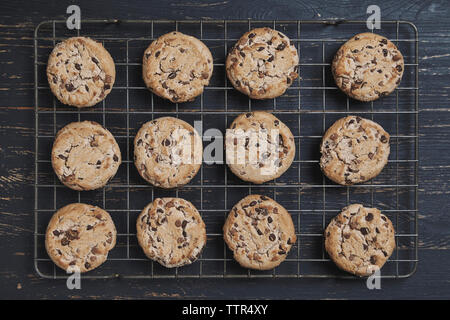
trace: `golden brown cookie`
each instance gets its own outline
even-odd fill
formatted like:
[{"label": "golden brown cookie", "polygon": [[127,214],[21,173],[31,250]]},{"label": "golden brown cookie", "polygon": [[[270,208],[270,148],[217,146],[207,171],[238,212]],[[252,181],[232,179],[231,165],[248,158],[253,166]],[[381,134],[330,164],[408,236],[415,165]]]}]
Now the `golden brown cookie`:
[{"label": "golden brown cookie", "polygon": [[181,102],[191,101],[203,92],[205,86],[209,84],[213,69],[213,61],[211,53],[206,45],[201,41],[191,36],[178,32],[170,32],[153,41],[145,51],[143,58],[143,78],[147,87],[154,93],[161,97],[176,103]]},{"label": "golden brown cookie", "polygon": [[341,213],[332,219],[325,231],[325,248],[331,258],[336,264],[340,268],[346,271],[359,276],[368,276],[383,266],[390,256],[395,248],[395,240],[394,229],[391,221],[376,208],[366,208],[359,204],[353,204],[344,208]]},{"label": "golden brown cookie", "polygon": [[228,54],[226,62],[226,69],[228,78],[232,84],[236,89],[254,99],[268,99],[277,97],[283,94],[298,76],[298,67],[299,59],[297,50],[288,37],[281,32],[265,27],[267,28],[257,28],[247,32],[243,35]]},{"label": "golden brown cookie", "polygon": [[167,268],[178,267],[190,264],[198,258],[202,251],[206,243],[206,232],[205,225],[198,211],[189,201],[179,198],[158,198],[143,209],[137,220],[137,236],[139,243],[147,257],[158,262]]},{"label": "golden brown cookie", "polygon": [[339,88],[348,95],[353,98],[362,101],[372,101],[389,94],[399,85],[404,71],[404,60],[402,55],[395,45],[390,41],[384,37],[373,33],[362,33],[356,35],[349,40],[339,49],[334,58],[332,65],[332,72],[336,83]]},{"label": "golden brown cookie", "polygon": [[259,184],[272,180],[279,177],[289,168],[293,161],[295,156],[295,144],[294,137],[289,128],[282,122],[272,114],[262,111],[255,111],[240,115],[235,119],[226,133],[226,139],[225,143],[227,163],[233,173],[243,180]]},{"label": "golden brown cookie", "polygon": [[102,44],[86,37],[73,37],[57,44],[53,50],[49,57],[47,68],[47,76],[50,87],[54,95],[64,104],[81,108],[93,106],[103,100],[111,92],[115,79],[115,66],[112,57]]},{"label": "golden brown cookie", "polygon": [[118,145],[112,134],[106,129],[98,123],[91,121],[85,121],[70,123],[61,129],[57,134],[53,145],[51,157],[53,169],[62,183],[68,187],[75,190],[92,190],[100,188],[106,185],[115,175],[121,163],[121,153]]},{"label": "golden brown cookie", "polygon": [[290,215],[285,208],[269,197],[258,195],[249,195],[238,202],[230,212],[223,228],[224,239],[228,246],[233,252],[234,258],[242,267],[261,270],[267,270],[272,269],[285,260],[292,246],[296,241],[295,229]]},{"label": "golden brown cookie", "polygon": [[95,269],[107,260],[108,252],[115,247],[116,239],[116,228],[109,214],[101,208],[81,203],[73,203],[63,207],[56,212],[51,219],[47,228],[45,242],[46,249],[48,254],[55,264],[66,271],[71,268],[75,268],[82,273]]},{"label": "golden brown cookie", "polygon": [[186,122],[177,118],[169,117],[163,117],[145,123],[140,129],[135,137],[134,144],[135,165],[141,176],[147,181],[155,186],[163,188],[172,188],[181,186],[188,183],[197,173],[201,166],[203,153],[202,140],[196,130]]},{"label": "golden brown cookie", "polygon": [[382,170],[387,163],[390,151],[389,141],[390,137],[388,133],[378,124],[370,120],[355,116],[348,116],[337,121],[327,130],[322,139],[320,150],[321,153],[320,166],[323,172],[328,178],[337,183],[343,185],[350,185],[367,181],[377,176]]}]

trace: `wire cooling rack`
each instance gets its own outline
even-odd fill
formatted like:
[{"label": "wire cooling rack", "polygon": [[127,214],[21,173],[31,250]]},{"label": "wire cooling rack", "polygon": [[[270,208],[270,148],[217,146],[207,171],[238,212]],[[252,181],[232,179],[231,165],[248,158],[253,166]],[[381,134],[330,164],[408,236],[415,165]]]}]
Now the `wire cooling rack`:
[{"label": "wire cooling rack", "polygon": [[[339,46],[356,33],[367,32],[366,21],[317,21],[191,20],[187,21],[149,20],[96,20],[82,21],[80,30],[67,30],[65,21],[53,20],[40,23],[35,30],[34,40],[35,60],[35,200],[34,263],[36,271],[43,278],[67,278],[67,274],[52,263],[45,251],[45,230],[50,218],[57,209],[71,202],[84,202],[102,207],[110,213],[118,230],[117,243],[102,266],[86,274],[82,278],[226,278],[230,277],[355,278],[339,270],[329,259],[323,247],[323,231],[328,223],[344,206],[354,202],[381,209],[395,223],[397,248],[381,271],[382,278],[404,278],[414,273],[418,260],[418,228],[417,224],[418,176],[418,31],[412,23],[404,21],[382,21],[380,30],[374,31],[391,39],[403,53],[405,60],[404,76],[400,85],[392,94],[370,104],[349,99],[335,87],[329,64]],[[173,191],[154,188],[139,177],[133,163],[133,138],[143,123],[157,117],[170,115],[190,122],[201,121],[205,147],[212,141],[208,129],[217,128],[223,133],[236,115],[253,110],[264,110],[272,112],[289,126],[295,137],[297,153],[291,168],[279,178],[263,185],[252,185],[236,178],[223,163],[203,164],[199,173],[188,185]],[[284,262],[272,271],[255,271],[242,268],[233,259],[222,238],[222,226],[229,211],[235,203],[248,194],[262,194],[272,197],[286,208],[292,215],[298,239]],[[227,52],[245,31],[265,25],[285,33],[297,47],[300,57],[299,69],[300,77],[280,98],[261,101],[251,100],[235,90],[227,80],[224,63]],[[210,84],[194,102],[173,104],[149,93],[142,80],[141,60],[144,49],[157,37],[174,29],[200,38],[210,49],[214,58],[214,71]],[[324,131],[335,121],[349,113],[378,121],[391,135],[391,153],[388,164],[379,176],[365,184],[344,187],[333,183],[322,175],[318,164],[320,140]],[[207,245],[198,261],[189,266],[167,269],[147,259],[137,243],[135,221],[141,210],[155,197],[176,196],[189,200],[199,209],[207,228]],[[121,147],[123,163],[114,179],[102,190],[79,192],[67,188],[58,181],[51,167],[50,153],[55,133],[67,123],[81,120],[92,120],[101,123],[112,132]],[[48,57],[55,44],[63,39],[77,35],[88,36],[102,42],[116,62],[116,81],[112,90],[105,100],[92,108],[78,109],[60,104],[52,95],[47,82],[45,70]]]}]

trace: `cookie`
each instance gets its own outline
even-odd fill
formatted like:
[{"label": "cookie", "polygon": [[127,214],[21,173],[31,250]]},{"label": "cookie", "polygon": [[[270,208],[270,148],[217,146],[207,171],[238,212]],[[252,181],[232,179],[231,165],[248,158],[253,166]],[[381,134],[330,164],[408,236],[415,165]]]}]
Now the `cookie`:
[{"label": "cookie", "polygon": [[228,78],[232,84],[236,89],[254,99],[268,99],[277,97],[283,94],[298,76],[298,71],[299,57],[296,49],[287,36],[278,31],[265,27],[267,28],[256,28],[244,34],[229,53],[226,60],[226,70]]},{"label": "cookie", "polygon": [[111,92],[115,79],[115,66],[112,57],[102,44],[86,37],[73,37],[57,44],[53,50],[49,57],[47,68],[47,76],[50,88],[53,93],[61,103],[81,108],[93,106],[101,101]]},{"label": "cookie", "polygon": [[178,32],[170,32],[153,41],[145,51],[143,58],[143,78],[146,85],[153,93],[172,102],[177,103],[189,101],[193,100],[203,92],[204,86],[208,85],[213,71],[213,59],[210,51],[204,43],[194,37]]},{"label": "cookie", "polygon": [[393,224],[389,219],[376,208],[366,208],[359,204],[352,204],[342,210],[340,214],[333,218],[327,227],[324,234],[325,238],[325,248],[331,258],[337,266],[343,270],[359,276],[368,276],[383,266],[390,256],[395,248],[395,238]]},{"label": "cookie", "polygon": [[163,117],[145,123],[140,129],[135,137],[134,144],[135,165],[142,178],[155,186],[163,188],[172,188],[181,186],[188,183],[197,173],[200,168],[202,161],[203,149],[201,137],[193,127],[184,121],[177,118],[169,117]]},{"label": "cookie", "polygon": [[393,43],[384,37],[373,33],[361,33],[353,37],[340,47],[333,59],[332,66],[332,72],[336,83],[339,88],[351,98],[362,101],[373,101],[383,96],[390,94],[400,83],[404,69],[404,60],[402,54]]},{"label": "cookie", "polygon": [[206,243],[206,232],[205,225],[198,211],[189,201],[179,198],[157,198],[143,209],[137,220],[137,235],[138,241],[144,252],[148,258],[158,262],[167,268],[178,267],[190,264],[198,258],[202,251]]},{"label": "cookie", "polygon": [[293,222],[291,216],[285,208],[269,197],[258,195],[249,195],[238,202],[229,213],[223,228],[224,239],[230,249],[233,253],[234,258],[241,266],[252,269],[265,270],[273,269],[285,260],[292,246],[296,241],[296,236]]},{"label": "cookie", "polygon": [[108,213],[101,208],[86,204],[80,203],[72,203],[61,208],[53,215],[49,223],[46,231],[45,244],[47,252],[50,257],[57,266],[67,271],[73,268],[82,273],[95,269],[107,260],[108,252],[115,247],[116,239],[116,229],[113,221]]},{"label": "cookie", "polygon": [[243,180],[259,184],[272,180],[281,176],[291,165],[295,156],[295,144],[294,137],[290,130],[286,125],[273,115],[269,113],[261,111],[255,111],[240,115],[235,119],[226,133],[226,138],[225,143],[227,164],[233,173]]},{"label": "cookie", "polygon": [[323,172],[328,178],[337,183],[343,185],[350,185],[365,182],[377,176],[382,170],[387,163],[390,151],[390,147],[389,143],[390,137],[388,133],[378,124],[370,120],[355,116],[348,116],[337,121],[327,130],[323,137],[320,148],[321,155],[320,166]]},{"label": "cookie", "polygon": [[106,129],[98,123],[91,121],[84,121],[70,123],[61,129],[56,135],[51,154],[51,159],[53,168],[60,181],[69,188],[80,191],[85,190],[92,190],[100,188],[106,185],[115,175],[121,163],[121,153],[118,145],[112,134]]}]

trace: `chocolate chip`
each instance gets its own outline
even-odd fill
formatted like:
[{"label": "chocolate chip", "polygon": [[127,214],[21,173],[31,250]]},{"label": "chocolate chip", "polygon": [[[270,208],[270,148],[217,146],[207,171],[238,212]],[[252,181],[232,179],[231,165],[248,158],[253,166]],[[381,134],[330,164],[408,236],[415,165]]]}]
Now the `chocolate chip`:
[{"label": "chocolate chip", "polygon": [[77,63],[74,64],[76,65],[74,65],[77,70],[81,71],[81,65]]},{"label": "chocolate chip", "polygon": [[261,196],[260,199],[264,201],[268,200],[269,199],[265,196]]},{"label": "chocolate chip", "polygon": [[268,60],[266,61],[271,62],[274,60],[274,56],[270,56]]},{"label": "chocolate chip", "polygon": [[170,79],[174,79],[176,76],[176,72],[173,72],[169,74],[168,77]]},{"label": "chocolate chip", "polygon": [[276,50],[281,51],[285,49],[286,45],[284,42],[280,43],[276,48]]},{"label": "chocolate chip", "polygon": [[162,141],[162,145],[165,146],[169,146],[170,144],[170,140],[169,139],[165,139]]},{"label": "chocolate chip", "polygon": [[246,113],[246,118],[248,118],[252,116],[252,113]]},{"label": "chocolate chip", "polygon": [[366,228],[364,227],[360,229],[360,231],[363,235],[367,235],[369,232],[370,231]]},{"label": "chocolate chip", "polygon": [[112,87],[108,84],[105,84],[104,86],[104,90],[108,90]]},{"label": "chocolate chip", "polygon": [[258,203],[256,201],[252,201],[252,203],[251,201],[249,205],[252,206],[254,206]]},{"label": "chocolate chip", "polygon": [[272,223],[273,221],[273,219],[269,216],[267,220],[268,220],[268,223]]},{"label": "chocolate chip", "polygon": [[176,220],[175,225],[177,227],[181,227],[181,221],[180,220]]},{"label": "chocolate chip", "polygon": [[156,59],[160,54],[160,51],[157,51],[155,54]]},{"label": "chocolate chip", "polygon": [[387,49],[383,49],[382,51],[385,58],[388,54],[388,50]]},{"label": "chocolate chip", "polygon": [[263,234],[260,229],[257,229],[257,233],[258,235],[262,235]]},{"label": "chocolate chip", "polygon": [[278,214],[278,208],[276,207],[274,207],[272,211],[274,214]]},{"label": "chocolate chip", "polygon": [[74,90],[75,88],[72,83],[67,84],[65,86],[66,90],[70,92]]},{"label": "chocolate chip", "polygon": [[335,133],[333,133],[330,137],[331,140],[336,140],[338,137],[339,136]]},{"label": "chocolate chip", "polygon": [[370,259],[371,264],[375,265],[377,260],[377,257],[375,256],[371,256]]},{"label": "chocolate chip", "polygon": [[239,53],[244,59],[245,57],[245,53],[242,51],[240,51]]},{"label": "chocolate chip", "polygon": [[91,60],[96,64],[100,63],[99,62],[95,57],[92,57]]},{"label": "chocolate chip", "polygon": [[365,218],[366,221],[372,221],[373,219],[373,214],[372,213],[368,213]]},{"label": "chocolate chip", "polygon": [[60,235],[60,232],[58,230],[54,230],[53,233],[53,235],[58,236]]},{"label": "chocolate chip", "polygon": [[369,159],[371,159],[372,160],[374,156],[375,155],[371,152],[369,152],[368,155]]},{"label": "chocolate chip", "polygon": [[272,232],[269,236],[269,240],[271,241],[275,241],[276,237]]},{"label": "chocolate chip", "polygon": [[396,68],[397,71],[400,72],[403,70],[401,65],[397,65]]},{"label": "chocolate chip", "polygon": [[183,220],[182,225],[181,225],[183,229],[185,228],[188,222],[187,220]]},{"label": "chocolate chip", "polygon": [[255,35],[255,33],[250,33],[248,36],[248,38],[253,38]]},{"label": "chocolate chip", "polygon": [[383,134],[380,138],[380,141],[383,143],[387,143],[388,140],[386,136],[384,135]]},{"label": "chocolate chip", "polygon": [[68,245],[70,242],[67,238],[63,238],[61,241],[61,245],[64,246]]},{"label": "chocolate chip", "polygon": [[277,252],[279,253],[278,254],[282,255],[287,253],[286,252],[285,250],[281,250]]},{"label": "chocolate chip", "polygon": [[260,47],[256,50],[259,51],[265,50],[264,49],[264,47]]},{"label": "chocolate chip", "polygon": [[90,230],[94,228],[93,227],[92,225],[87,225],[86,230]]},{"label": "chocolate chip", "polygon": [[387,39],[383,39],[379,41],[382,42],[380,43],[387,44]]},{"label": "chocolate chip", "polygon": [[90,263],[86,262],[84,266],[85,266],[86,269],[89,269],[91,267]]}]

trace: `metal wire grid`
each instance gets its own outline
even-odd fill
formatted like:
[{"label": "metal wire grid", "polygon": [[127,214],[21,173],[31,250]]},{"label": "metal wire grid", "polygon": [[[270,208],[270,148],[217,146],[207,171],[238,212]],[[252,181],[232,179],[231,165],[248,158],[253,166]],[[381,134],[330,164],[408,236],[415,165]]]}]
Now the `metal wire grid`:
[{"label": "metal wire grid", "polygon": [[[323,231],[331,216],[339,212],[342,207],[328,208],[327,199],[335,190],[346,191],[346,204],[350,203],[351,193],[361,191],[370,195],[365,201],[376,207],[374,198],[378,192],[394,193],[394,208],[382,210],[395,220],[397,249],[382,271],[381,278],[403,278],[412,275],[415,271],[418,260],[418,228],[417,223],[418,175],[418,32],[414,24],[404,21],[382,21],[382,27],[390,26],[395,29],[395,38],[390,38],[395,44],[407,43],[413,46],[409,53],[413,62],[404,64],[413,74],[410,85],[399,87],[393,94],[396,106],[390,110],[374,110],[374,102],[370,103],[370,109],[353,111],[350,107],[351,102],[347,97],[345,110],[327,110],[327,92],[338,89],[333,85],[327,85],[326,76],[330,64],[325,57],[326,45],[330,43],[344,43],[346,38],[304,38],[302,29],[314,26],[319,30],[326,27],[350,24],[358,26],[352,33],[364,32],[366,21],[310,21],[196,20],[181,21],[163,20],[82,20],[82,26],[95,25],[99,27],[115,25],[114,34],[119,33],[122,25],[135,25],[148,31],[148,36],[138,38],[114,36],[88,35],[100,41],[118,41],[124,45],[126,53],[125,62],[116,62],[116,66],[125,66],[126,84],[114,86],[113,90],[124,90],[126,95],[126,110],[106,110],[105,102],[88,110],[58,107],[54,96],[51,107],[40,105],[41,92],[50,92],[49,86],[40,82],[45,75],[46,58],[38,53],[44,41],[53,45],[67,36],[57,37],[57,30],[66,28],[64,19],[41,22],[35,29],[34,41],[35,59],[35,201],[34,262],[35,270],[41,277],[55,279],[68,277],[65,273],[56,268],[44,251],[45,226],[49,218],[61,205],[57,205],[61,200],[65,204],[73,202],[58,194],[58,189],[65,188],[52,173],[49,158],[40,159],[40,147],[45,144],[47,148],[60,126],[57,116],[67,114],[80,120],[91,112],[100,113],[104,126],[109,113],[126,115],[126,135],[114,135],[126,139],[126,156],[122,166],[126,166],[126,183],[108,185],[100,191],[102,207],[116,217],[116,213],[126,217],[124,232],[118,232],[118,243],[123,239],[121,246],[126,249],[125,255],[113,256],[114,249],[104,265],[83,276],[83,278],[205,278],[252,277],[331,278],[356,278],[339,271],[328,258],[323,248]],[[188,110],[176,104],[174,110],[156,110],[155,96],[148,92],[151,99],[151,110],[135,111],[130,102],[130,90],[147,90],[144,85],[130,85],[130,67],[140,66],[140,62],[132,62],[129,57],[130,41],[151,41],[160,36],[155,32],[156,27],[163,24],[171,25],[177,31],[181,24],[194,25],[200,28],[200,40],[222,43],[224,56],[239,37],[230,36],[229,26],[246,26],[240,30],[241,34],[257,26],[268,26],[286,32],[283,26],[292,25],[296,28],[296,36],[289,36],[299,50],[302,44],[318,43],[322,53],[322,61],[313,63],[303,62],[306,57],[300,52],[300,76],[303,67],[316,68],[321,71],[321,84],[312,86],[292,84],[287,93],[297,97],[297,105],[286,110],[273,98],[270,110],[276,114],[297,118],[295,137],[298,153],[293,165],[299,179],[295,182],[275,182],[257,186],[236,181],[223,163],[214,166],[223,166],[224,183],[210,184],[204,178],[205,164],[201,168],[198,178],[182,189],[173,191],[172,195],[177,196],[185,190],[192,189],[200,193],[198,208],[206,223],[208,241],[222,241],[222,232],[210,232],[209,217],[222,223],[231,208],[230,198],[242,198],[247,193],[264,193],[279,201],[285,190],[295,190],[294,194],[288,195],[291,201],[297,202],[296,208],[288,208],[294,219],[298,239],[284,263],[270,272],[263,272],[243,269],[236,265],[224,243],[214,248],[206,248],[197,262],[190,266],[168,270],[163,270],[144,256],[133,256],[132,251],[138,250],[132,226],[136,222],[130,217],[141,211],[130,207],[130,195],[140,189],[150,190],[152,200],[159,191],[148,184],[130,182],[130,171],[135,170],[130,151],[130,139],[134,138],[130,132],[135,129],[130,122],[130,115],[146,117],[145,121],[164,115],[180,116],[187,115],[199,116],[204,128],[208,128],[207,116],[214,115],[223,118],[224,129],[228,127],[229,118],[246,111],[256,110],[255,102],[249,99],[244,111],[229,108],[229,93],[233,89],[223,73],[223,85],[206,87],[204,92],[213,91],[224,94],[224,109],[216,111],[205,110],[204,93],[195,101],[201,105],[198,110]],[[321,135],[304,134],[305,122],[301,115],[318,115],[321,119],[322,133],[327,129],[327,117],[342,116],[354,113],[373,118],[378,115],[392,115],[395,123],[395,134],[391,133],[391,148],[396,146],[395,159],[390,158],[388,166],[393,166],[394,183],[373,183],[344,187],[330,183],[322,174],[321,182],[311,183],[303,182],[302,172],[311,165],[317,166],[318,159],[302,159],[300,151],[308,138],[320,141]],[[112,190],[116,188],[125,189],[126,209],[111,208],[107,206],[106,189]],[[210,189],[223,189],[224,208],[204,208],[204,193]],[[301,103],[301,93],[305,90],[321,93],[322,107],[310,109]],[[321,204],[312,208],[304,208],[302,196],[321,190]],[[402,164],[412,165],[413,183],[399,183]],[[413,134],[401,135],[399,129],[405,115],[413,116]],[[39,120],[47,114],[53,119],[52,134],[41,134]],[[212,26],[223,30],[222,36],[214,38],[204,37],[204,31]],[[399,108],[399,101],[403,96],[399,92],[404,92],[413,102],[408,109]],[[403,25],[412,28],[413,36],[405,39],[399,37],[399,30]],[[307,232],[301,228],[311,216],[316,219],[314,232]],[[403,138],[412,152],[403,160],[399,154]],[[40,175],[52,175],[52,182],[40,183]],[[82,192],[68,191],[75,195],[79,203],[82,198]],[[207,253],[214,250],[223,254],[219,257],[212,257]],[[215,69],[224,67],[224,61],[214,62]],[[50,34],[42,36],[38,33],[45,28]],[[402,197],[407,197],[407,206],[402,206]],[[406,226],[402,223],[403,215],[408,216]],[[50,207],[42,208],[42,203],[49,203]],[[400,254],[400,246],[407,254]],[[206,273],[211,268],[218,272]],[[75,35],[80,35],[80,31],[74,31]]]}]

